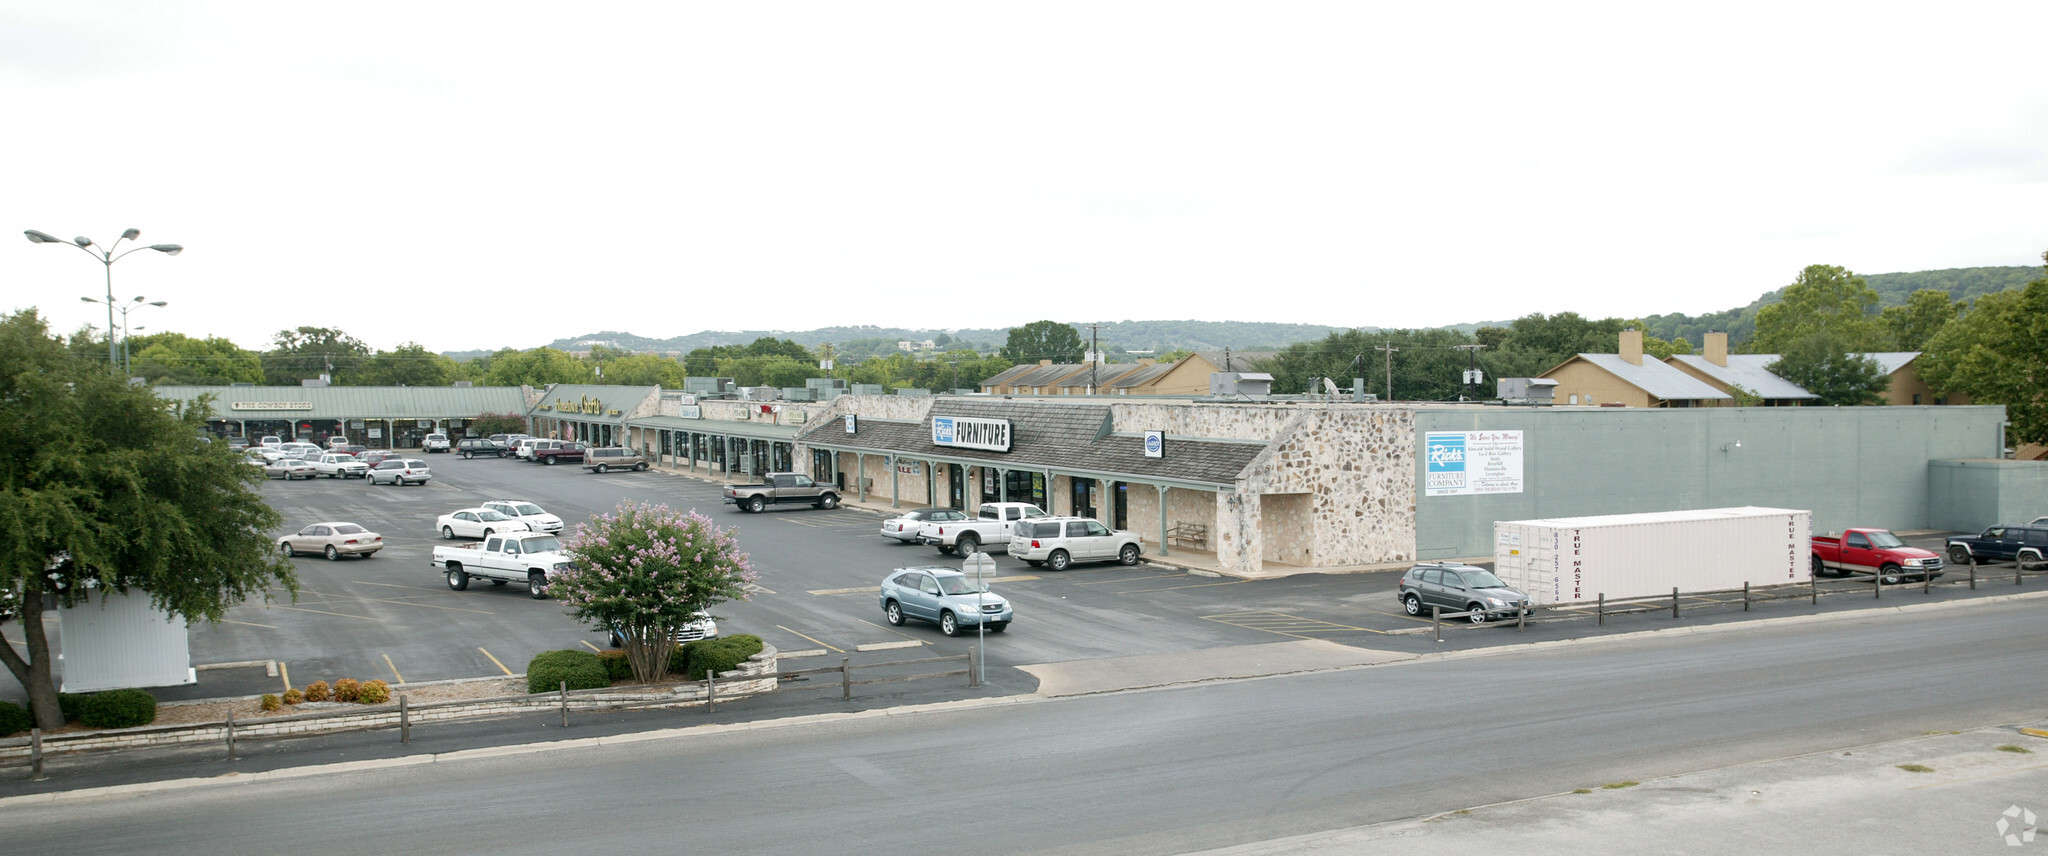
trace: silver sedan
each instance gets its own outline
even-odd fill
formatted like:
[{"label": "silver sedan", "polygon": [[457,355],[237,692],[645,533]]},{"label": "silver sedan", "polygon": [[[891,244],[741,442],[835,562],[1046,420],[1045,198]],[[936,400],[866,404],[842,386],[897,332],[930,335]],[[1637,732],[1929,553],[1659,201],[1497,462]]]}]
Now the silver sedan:
[{"label": "silver sedan", "polygon": [[919,543],[919,534],[922,524],[930,522],[948,522],[968,519],[967,515],[959,510],[943,508],[920,508],[906,511],[883,522],[880,528],[880,534],[907,543]]},{"label": "silver sedan", "polygon": [[310,525],[293,534],[286,535],[278,539],[277,547],[284,556],[291,557],[302,553],[318,553],[333,561],[344,555],[355,555],[368,558],[384,546],[380,535],[353,523],[341,522],[324,522]]}]

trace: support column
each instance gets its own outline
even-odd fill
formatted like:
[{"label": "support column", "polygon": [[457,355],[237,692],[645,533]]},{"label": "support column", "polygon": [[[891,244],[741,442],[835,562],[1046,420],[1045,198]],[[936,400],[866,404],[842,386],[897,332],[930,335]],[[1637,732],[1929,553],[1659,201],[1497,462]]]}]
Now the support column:
[{"label": "support column", "polygon": [[890,469],[891,481],[891,508],[900,507],[900,455],[892,455],[884,458],[885,464]]},{"label": "support column", "polygon": [[1167,512],[1166,496],[1169,490],[1168,486],[1160,484],[1154,484],[1157,494],[1159,534],[1159,555],[1164,557],[1169,555]]},{"label": "support column", "polygon": [[856,461],[855,476],[856,483],[855,488],[858,496],[864,503],[867,499],[866,482],[864,477],[865,471],[865,453],[855,452]]}]

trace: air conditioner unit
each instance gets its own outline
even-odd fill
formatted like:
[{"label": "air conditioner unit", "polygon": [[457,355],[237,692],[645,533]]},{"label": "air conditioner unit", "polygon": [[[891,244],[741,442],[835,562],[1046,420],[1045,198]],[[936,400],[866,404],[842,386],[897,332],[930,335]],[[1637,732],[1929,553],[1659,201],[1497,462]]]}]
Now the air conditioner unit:
[{"label": "air conditioner unit", "polygon": [[739,398],[746,401],[773,401],[779,399],[779,389],[772,387],[741,387],[737,390]]}]

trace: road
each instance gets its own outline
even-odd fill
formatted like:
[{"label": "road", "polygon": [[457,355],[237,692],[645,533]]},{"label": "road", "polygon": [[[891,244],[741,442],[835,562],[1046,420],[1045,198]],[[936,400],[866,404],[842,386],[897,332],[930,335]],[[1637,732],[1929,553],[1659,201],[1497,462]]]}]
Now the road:
[{"label": "road", "polygon": [[[22,852],[270,854],[308,840],[414,853],[709,852],[812,854],[876,847],[1133,856],[1189,852],[1347,828],[1590,787],[2043,717],[2048,678],[2036,659],[2048,639],[2034,599],[1813,621],[1758,622],[1713,633],[1615,639],[1591,644],[1469,652],[1389,666],[1058,699],[989,699],[913,711],[798,720],[774,728],[710,729],[620,745],[528,749],[407,766],[236,784],[231,778],[145,795],[74,796],[49,804],[1,802],[11,839]],[[1912,842],[1914,806],[1842,803],[1840,816],[1876,821],[1875,834]],[[1792,841],[1744,843],[1742,828],[1732,825],[1716,852],[1790,851]],[[1935,852],[1910,842],[1891,852]]]}]

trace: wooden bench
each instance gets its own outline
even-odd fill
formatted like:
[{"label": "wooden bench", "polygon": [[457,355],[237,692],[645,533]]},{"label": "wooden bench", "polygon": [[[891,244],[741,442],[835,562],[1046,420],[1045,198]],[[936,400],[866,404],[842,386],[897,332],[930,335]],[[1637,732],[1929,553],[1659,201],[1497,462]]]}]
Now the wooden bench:
[{"label": "wooden bench", "polygon": [[1170,546],[1192,547],[1199,549],[1207,549],[1207,528],[1205,524],[1181,522],[1172,525],[1167,532],[1167,541]]}]

